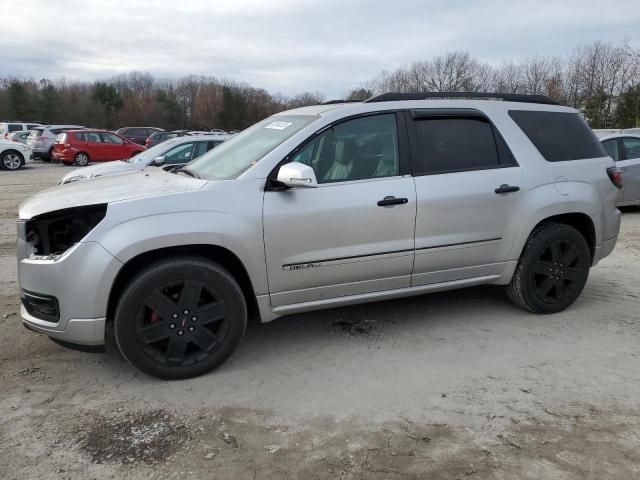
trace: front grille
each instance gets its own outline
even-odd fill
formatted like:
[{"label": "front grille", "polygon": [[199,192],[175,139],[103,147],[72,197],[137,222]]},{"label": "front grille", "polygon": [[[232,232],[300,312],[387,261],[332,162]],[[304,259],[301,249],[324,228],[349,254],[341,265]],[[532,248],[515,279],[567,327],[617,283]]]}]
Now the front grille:
[{"label": "front grille", "polygon": [[59,321],[59,307],[57,299],[53,296],[30,292],[23,290],[21,292],[21,299],[24,306],[28,313],[34,317],[47,322],[56,323]]}]

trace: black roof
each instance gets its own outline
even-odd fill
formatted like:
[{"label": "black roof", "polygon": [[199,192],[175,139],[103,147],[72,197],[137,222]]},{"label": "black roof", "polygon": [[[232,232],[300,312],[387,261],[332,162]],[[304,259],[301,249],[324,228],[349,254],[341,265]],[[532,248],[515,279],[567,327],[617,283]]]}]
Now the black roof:
[{"label": "black roof", "polygon": [[532,103],[554,105],[559,105],[559,103],[544,95],[532,95],[504,93],[478,92],[426,92],[404,93],[395,93],[391,92],[375,96],[365,101],[365,103],[371,103],[391,101],[421,100],[426,99],[479,99],[500,100],[514,102]]}]

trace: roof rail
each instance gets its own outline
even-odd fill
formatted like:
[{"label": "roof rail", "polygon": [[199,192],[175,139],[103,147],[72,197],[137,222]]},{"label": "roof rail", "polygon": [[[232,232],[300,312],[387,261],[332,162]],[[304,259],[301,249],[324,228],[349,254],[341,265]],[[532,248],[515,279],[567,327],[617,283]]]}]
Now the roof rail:
[{"label": "roof rail", "polygon": [[559,103],[546,96],[542,95],[513,94],[509,93],[473,92],[426,92],[404,93],[395,93],[391,92],[375,96],[365,101],[365,103],[373,103],[389,101],[424,100],[425,99],[479,99],[498,100],[516,102],[532,103],[554,105],[559,105]]},{"label": "roof rail", "polygon": [[337,100],[332,100],[321,103],[321,105],[328,105],[346,103],[355,103],[362,102],[359,100],[341,100],[335,99]]}]

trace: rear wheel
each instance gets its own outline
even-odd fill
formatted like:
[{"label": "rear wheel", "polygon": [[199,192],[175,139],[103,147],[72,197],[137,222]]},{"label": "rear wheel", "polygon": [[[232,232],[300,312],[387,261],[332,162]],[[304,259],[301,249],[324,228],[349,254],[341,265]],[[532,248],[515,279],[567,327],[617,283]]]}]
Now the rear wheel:
[{"label": "rear wheel", "polygon": [[25,164],[24,157],[20,153],[12,150],[8,150],[0,154],[0,165],[2,169],[14,171],[20,169]]},{"label": "rear wheel", "polygon": [[47,162],[51,162],[53,158],[53,146],[52,149],[51,147],[46,155],[47,156],[40,156],[40,159],[43,161]]},{"label": "rear wheel", "polygon": [[219,265],[197,257],[177,257],[151,265],[138,274],[125,289],[119,301],[114,318],[114,335],[120,352],[132,365],[151,376],[167,379],[182,379],[201,375],[215,369],[231,356],[243,337],[247,322],[247,310],[243,293],[234,278]]},{"label": "rear wheel", "polygon": [[537,228],[530,236],[520,258],[507,292],[511,300],[517,305],[534,313],[554,313],[565,309],[573,303],[581,293],[586,283],[591,263],[591,255],[587,242],[580,232],[568,225],[553,223],[546,223]]},{"label": "rear wheel", "polygon": [[82,152],[75,155],[74,160],[75,165],[80,166],[87,166],[89,162],[89,158],[88,154]]}]

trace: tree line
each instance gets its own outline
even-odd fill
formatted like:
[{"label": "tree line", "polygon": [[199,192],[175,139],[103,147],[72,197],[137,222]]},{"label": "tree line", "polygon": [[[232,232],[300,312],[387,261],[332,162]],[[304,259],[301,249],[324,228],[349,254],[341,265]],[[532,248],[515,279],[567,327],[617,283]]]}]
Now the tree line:
[{"label": "tree line", "polygon": [[[92,82],[42,79],[38,80],[0,75],[0,119],[38,120],[50,123],[69,123],[111,128],[128,125],[151,125],[171,129],[182,128],[200,130],[213,128],[242,129],[276,112],[300,106],[321,103],[325,98],[321,92],[307,92],[291,97],[270,93],[264,89],[210,76],[192,75],[178,79],[158,79],[147,73],[134,71],[102,81]],[[640,126],[640,50],[624,45],[596,42],[576,48],[570,55],[551,57],[537,56],[505,62],[497,66],[482,62],[466,52],[453,52],[400,67],[390,72],[384,71],[369,81],[346,92],[345,99],[362,100],[383,92],[458,92],[497,92],[547,95],[560,103],[579,109],[593,128],[622,128]]]}]

